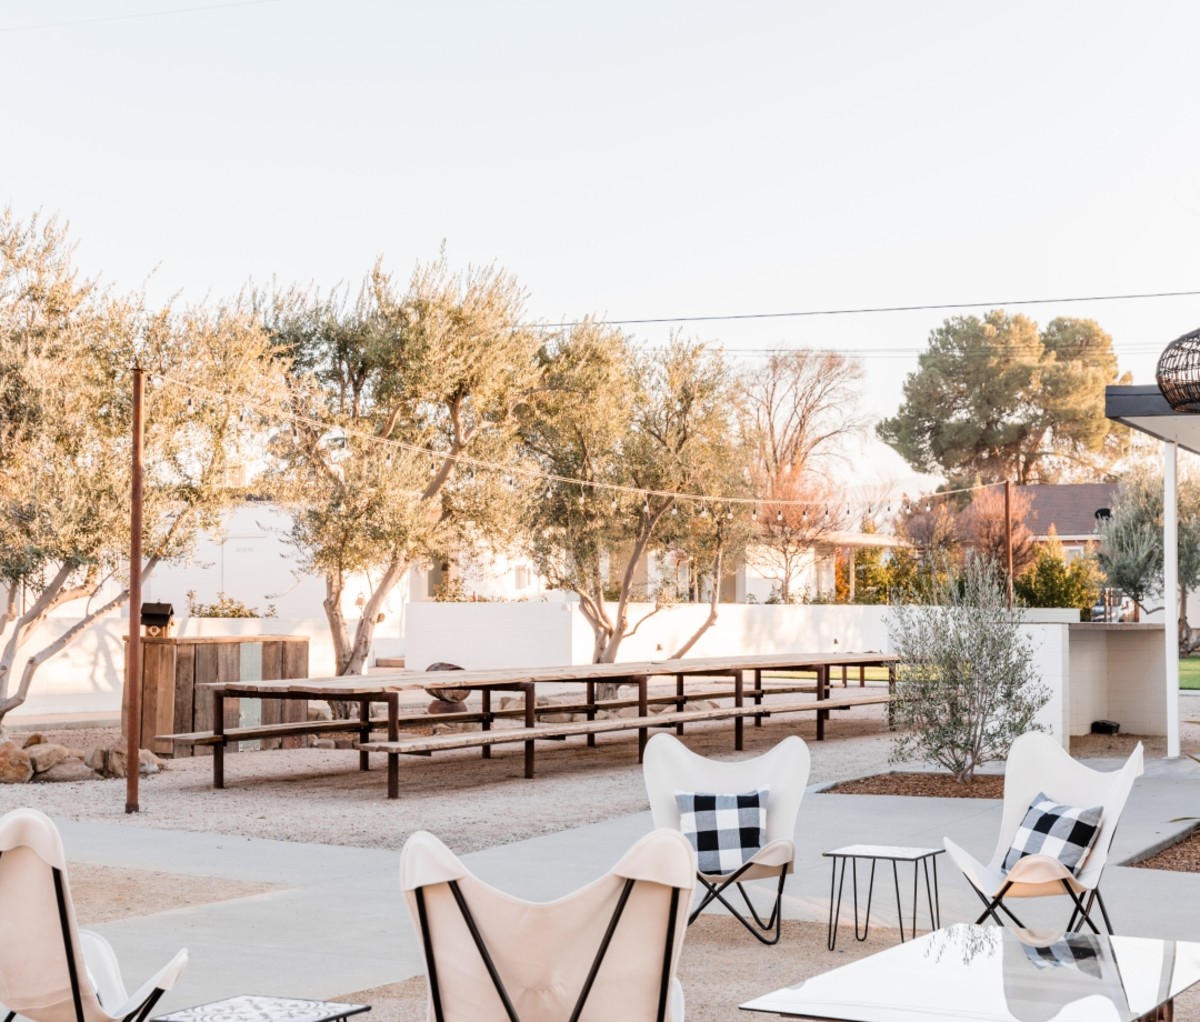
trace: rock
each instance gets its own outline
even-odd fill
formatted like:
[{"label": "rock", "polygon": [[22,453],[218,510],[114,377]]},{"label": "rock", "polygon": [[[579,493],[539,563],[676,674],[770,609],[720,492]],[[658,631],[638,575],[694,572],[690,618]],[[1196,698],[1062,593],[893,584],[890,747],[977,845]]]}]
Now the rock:
[{"label": "rock", "polygon": [[124,752],[117,748],[96,747],[90,751],[84,761],[85,765],[103,777],[110,778],[118,778],[126,776],[126,757]]},{"label": "rock", "polygon": [[39,743],[25,749],[30,760],[35,774],[41,774],[56,766],[68,758],[69,754],[67,748],[59,744],[45,743]]},{"label": "rock", "polygon": [[65,758],[46,771],[38,773],[35,777],[36,782],[61,782],[91,780],[100,780],[100,775],[78,759]]},{"label": "rock", "polygon": [[347,750],[355,748],[357,744],[356,740],[352,739],[334,739],[334,748]]},{"label": "rock", "polygon": [[466,721],[468,722],[436,723],[431,727],[432,734],[454,733],[472,731],[482,731],[482,723],[478,722]]},{"label": "rock", "polygon": [[332,720],[332,715],[330,708],[325,704],[317,704],[309,702],[307,713],[307,721],[317,721]]},{"label": "rock", "polygon": [[[431,715],[465,712],[468,708],[465,702],[457,701],[450,701],[440,698],[436,698],[427,705],[426,712]],[[444,692],[451,690],[440,690]]]},{"label": "rock", "polygon": [[0,783],[26,783],[33,777],[34,771],[29,755],[12,740],[0,741]]},{"label": "rock", "polygon": [[142,775],[151,775],[166,769],[166,763],[153,752],[147,749],[141,749],[139,752],[139,773]]},{"label": "rock", "polygon": [[[435,699],[447,702],[461,703],[467,699],[470,693],[471,689],[435,686],[426,686],[425,692]],[[438,661],[428,666],[425,671],[460,671],[464,669],[460,666],[450,663]]]},{"label": "rock", "polygon": [[45,742],[44,735],[40,732],[35,731],[27,734],[22,743],[22,747],[27,749],[31,747]]},{"label": "rock", "polygon": [[335,743],[333,739],[325,738],[315,738],[311,743],[311,747],[317,749],[335,749]]}]

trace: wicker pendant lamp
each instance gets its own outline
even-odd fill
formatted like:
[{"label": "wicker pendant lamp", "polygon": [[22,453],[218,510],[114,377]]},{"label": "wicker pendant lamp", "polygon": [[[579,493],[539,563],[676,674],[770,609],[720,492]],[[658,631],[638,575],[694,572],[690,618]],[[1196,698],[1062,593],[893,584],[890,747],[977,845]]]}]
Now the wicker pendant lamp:
[{"label": "wicker pendant lamp", "polygon": [[1156,370],[1156,381],[1161,391],[1174,411],[1190,413],[1200,412],[1200,328],[1180,337],[1168,344],[1160,356]]}]

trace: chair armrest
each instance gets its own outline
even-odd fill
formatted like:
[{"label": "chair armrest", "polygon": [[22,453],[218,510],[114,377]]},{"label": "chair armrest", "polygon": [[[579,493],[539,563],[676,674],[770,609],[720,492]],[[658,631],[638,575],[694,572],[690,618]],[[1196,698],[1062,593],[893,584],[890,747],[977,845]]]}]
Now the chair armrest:
[{"label": "chair armrest", "polygon": [[1042,854],[1029,854],[1020,859],[1010,868],[1006,879],[1013,883],[1027,884],[1052,883],[1064,880],[1074,880],[1074,874],[1055,857]]},{"label": "chair armrest", "polygon": [[167,991],[171,989],[183,971],[188,961],[188,953],[186,949],[182,949],[161,969],[133,993],[123,1005],[113,1007],[105,1006],[105,1010],[115,1018],[124,1018],[137,1011],[150,997],[156,990]]}]

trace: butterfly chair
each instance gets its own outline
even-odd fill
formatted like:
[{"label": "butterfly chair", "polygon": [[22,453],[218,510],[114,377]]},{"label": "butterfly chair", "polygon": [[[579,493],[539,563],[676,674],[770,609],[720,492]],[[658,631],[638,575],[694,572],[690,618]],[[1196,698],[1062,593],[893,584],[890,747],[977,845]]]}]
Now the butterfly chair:
[{"label": "butterfly chair", "polygon": [[944,842],[946,850],[986,906],[977,924],[990,917],[1003,926],[1001,911],[1017,926],[1024,926],[1005,903],[1005,899],[1069,895],[1074,909],[1066,929],[1069,933],[1085,922],[1096,933],[1100,932],[1091,917],[1092,909],[1098,905],[1109,934],[1113,928],[1098,887],[1119,819],[1136,778],[1143,772],[1143,750],[1140,742],[1119,771],[1105,772],[1092,769],[1073,759],[1053,738],[1031,731],[1012,743],[1006,762],[1002,820],[996,850],[985,866],[947,837]]},{"label": "butterfly chair", "polygon": [[112,947],[101,935],[78,928],[67,880],[64,850],[57,829],[49,818],[35,809],[16,809],[0,818],[0,917],[3,921],[4,943],[0,960],[0,1019],[9,1022],[17,1015],[38,1022],[143,1022],[163,993],[172,987],[187,963],[187,950],[183,950],[131,996],[127,994]]},{"label": "butterfly chair", "polygon": [[613,1022],[683,1022],[683,994],[675,974],[686,926],[685,919],[694,868],[694,855],[680,834],[658,830],[640,839],[605,876],[557,900],[538,904],[509,896],[480,880],[434,835],[420,830],[408,838],[401,855],[400,880],[416,929],[422,941],[429,991],[430,1022]]},{"label": "butterfly chair", "polygon": [[[764,945],[778,942],[781,930],[781,904],[786,877],[793,869],[795,850],[793,839],[797,815],[810,771],[810,755],[807,745],[797,736],[789,736],[762,756],[734,761],[718,761],[699,756],[672,735],[660,732],[648,741],[644,758],[644,777],[655,827],[683,831],[697,850],[697,880],[704,894],[688,919],[689,926],[712,901],[719,901]],[[765,920],[751,903],[743,882],[777,878],[774,905]],[[750,915],[748,919],[726,898],[730,887],[736,887]]]}]

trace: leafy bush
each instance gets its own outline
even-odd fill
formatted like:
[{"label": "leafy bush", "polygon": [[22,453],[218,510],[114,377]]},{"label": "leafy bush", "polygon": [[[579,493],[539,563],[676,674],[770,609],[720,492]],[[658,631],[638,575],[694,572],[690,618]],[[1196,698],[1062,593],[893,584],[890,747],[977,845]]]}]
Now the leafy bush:
[{"label": "leafy bush", "polygon": [[255,608],[247,607],[242,601],[227,596],[222,592],[217,593],[217,601],[208,605],[197,601],[195,591],[188,590],[187,595],[189,616],[201,618],[273,618],[277,616],[277,608],[273,605],[268,605],[266,611],[261,613]]},{"label": "leafy bush", "polygon": [[930,603],[892,607],[888,625],[891,650],[898,655],[895,719],[901,731],[893,743],[892,761],[930,760],[952,772],[959,781],[970,781],[980,763],[1005,758],[1013,740],[1026,731],[1042,729],[1033,720],[1051,696],[1034,671],[1031,645],[1021,632],[1019,614],[1008,611],[1002,575],[993,562],[970,557],[960,578],[953,579],[936,572],[929,591]]},{"label": "leafy bush", "polygon": [[1032,566],[1014,582],[1014,593],[1028,607],[1073,607],[1079,609],[1084,620],[1090,620],[1091,609],[1098,599],[1100,590],[1100,574],[1093,556],[1086,556],[1067,561],[1061,544],[1055,536],[1040,549]]}]

